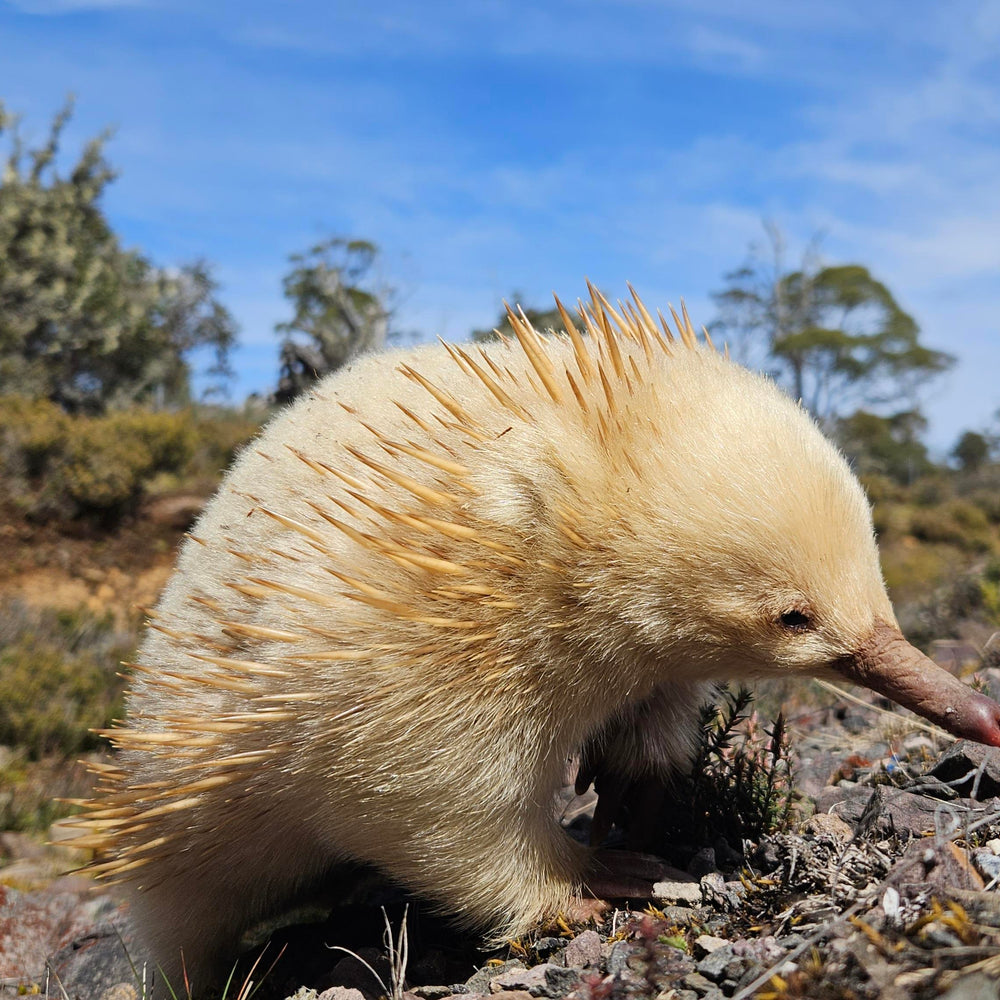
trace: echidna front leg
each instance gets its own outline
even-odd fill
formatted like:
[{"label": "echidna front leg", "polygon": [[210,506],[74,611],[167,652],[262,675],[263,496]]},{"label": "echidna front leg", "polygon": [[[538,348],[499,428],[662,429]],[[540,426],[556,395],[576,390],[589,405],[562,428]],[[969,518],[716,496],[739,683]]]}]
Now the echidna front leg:
[{"label": "echidna front leg", "polygon": [[603,842],[620,813],[627,796],[636,814],[630,830],[629,848],[640,849],[646,846],[649,825],[664,797],[664,781],[690,768],[697,744],[701,708],[710,698],[711,686],[707,684],[685,684],[665,683],[644,699],[629,705],[592,736],[582,748],[576,788],[581,795],[593,782],[599,797],[591,830],[591,844]]}]

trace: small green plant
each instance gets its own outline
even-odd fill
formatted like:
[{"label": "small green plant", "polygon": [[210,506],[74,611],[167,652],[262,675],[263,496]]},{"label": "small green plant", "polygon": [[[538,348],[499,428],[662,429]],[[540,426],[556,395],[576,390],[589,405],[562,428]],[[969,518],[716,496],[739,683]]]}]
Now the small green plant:
[{"label": "small green plant", "polygon": [[[700,744],[691,773],[672,797],[673,806],[668,838],[691,844],[709,844],[721,837],[732,847],[739,848],[745,840],[757,842],[766,834],[780,830],[787,825],[793,802],[793,794],[789,739],[783,715],[779,713],[769,731],[752,709],[753,693],[742,685],[734,691],[727,686],[720,689],[719,703],[704,709]],[[691,808],[677,811],[677,802],[689,802]]]}]

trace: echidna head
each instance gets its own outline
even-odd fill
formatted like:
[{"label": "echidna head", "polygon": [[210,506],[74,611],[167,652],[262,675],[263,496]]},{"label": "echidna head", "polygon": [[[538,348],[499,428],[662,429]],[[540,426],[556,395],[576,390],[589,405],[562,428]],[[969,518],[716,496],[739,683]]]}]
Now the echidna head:
[{"label": "echidna head", "polygon": [[770,383],[704,351],[683,354],[664,366],[665,377],[632,406],[636,428],[657,424],[659,435],[628,434],[619,446],[630,449],[630,472],[612,456],[624,487],[614,491],[618,509],[608,503],[608,476],[590,476],[604,495],[591,497],[596,521],[588,526],[587,536],[601,540],[599,557],[582,561],[581,574],[594,585],[589,602],[613,604],[619,633],[638,643],[654,663],[660,657],[666,670],[704,677],[834,675],[861,683],[924,715],[956,734],[1000,746],[1000,706],[970,690],[902,639],[883,583],[868,501],[844,459],[820,432],[808,414]]}]

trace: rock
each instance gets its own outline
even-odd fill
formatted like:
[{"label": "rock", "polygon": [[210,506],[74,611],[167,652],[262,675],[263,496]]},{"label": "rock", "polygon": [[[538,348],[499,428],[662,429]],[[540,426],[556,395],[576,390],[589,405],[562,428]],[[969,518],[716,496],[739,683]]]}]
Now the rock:
[{"label": "rock", "polygon": [[743,972],[743,962],[734,957],[732,945],[728,943],[715,950],[697,963],[695,971],[714,983],[720,982],[725,978],[736,979]]},{"label": "rock", "polygon": [[593,930],[586,930],[568,943],[563,956],[567,967],[574,968],[580,968],[595,967],[599,965],[602,957],[602,942],[599,934]]},{"label": "rock", "polygon": [[705,997],[711,998],[723,996],[720,990],[707,978],[699,972],[693,972],[684,976],[680,982],[683,987],[691,991],[700,997]]},{"label": "rock", "polygon": [[716,854],[714,848],[708,847],[700,850],[693,856],[687,867],[688,872],[695,878],[699,879],[703,876],[715,871],[717,867]]},{"label": "rock", "polygon": [[552,997],[563,997],[579,985],[580,981],[580,974],[578,969],[568,968],[550,964],[546,967],[545,978],[546,990],[538,995]]},{"label": "rock", "polygon": [[367,995],[376,996],[383,992],[381,984],[390,984],[391,974],[388,960],[383,950],[372,947],[358,948],[356,953],[347,954],[333,965],[327,983],[331,982],[338,987],[356,990]]},{"label": "rock", "polygon": [[489,989],[492,994],[502,993],[506,994],[510,991],[523,991],[534,997],[562,997],[579,982],[579,971],[548,963],[544,963],[529,969],[512,969],[492,978],[489,984]]},{"label": "rock", "polygon": [[777,845],[769,840],[764,840],[758,846],[750,857],[750,863],[757,872],[766,875],[776,871],[781,864],[781,854]]},{"label": "rock", "polygon": [[703,934],[696,938],[694,943],[695,958],[701,958],[716,951],[720,948],[726,946],[729,942],[722,938],[706,934]]},{"label": "rock", "polygon": [[477,970],[464,984],[469,993],[486,994],[490,992],[490,983],[493,978],[511,970],[524,968],[523,962],[514,959],[498,964],[485,966]]},{"label": "rock", "polygon": [[[920,836],[926,833],[937,831],[942,821],[941,802],[934,798],[901,789],[881,785],[874,788],[859,786],[845,790],[834,788],[825,790],[817,801],[817,812],[831,813],[854,826],[862,837],[882,837],[900,835]],[[960,808],[968,803],[958,801],[953,808]]]},{"label": "rock", "polygon": [[674,904],[682,902],[691,905],[699,904],[702,900],[702,891],[699,882],[693,881],[670,881],[658,882],[653,885],[652,896],[655,900]]},{"label": "rock", "polygon": [[451,987],[440,985],[415,986],[411,991],[413,995],[421,1000],[443,1000],[444,997],[451,996],[453,991]]},{"label": "rock", "polygon": [[1000,795],[1000,752],[993,748],[960,739],[945,751],[928,774],[948,784],[962,795],[974,797],[977,801],[983,801]]},{"label": "rock", "polygon": [[534,945],[534,950],[538,957],[543,959],[561,953],[567,946],[566,940],[562,938],[551,936],[547,936],[538,939]]},{"label": "rock", "polygon": [[77,990],[81,995],[97,997],[108,985],[131,980],[132,976],[118,937],[119,931],[127,942],[132,937],[123,924],[110,922],[117,917],[116,906],[107,896],[93,897],[82,891],[69,891],[57,881],[49,888],[31,892],[22,892],[0,885],[0,978],[44,982],[47,964],[68,989],[85,963],[87,955],[99,946],[97,942],[103,938],[113,938],[115,951],[121,956],[117,971],[95,981],[87,976],[88,988]]},{"label": "rock", "polygon": [[986,973],[976,972],[961,977],[948,989],[939,995],[939,1000],[996,1000],[1000,994],[995,977]]},{"label": "rock", "polygon": [[46,856],[47,852],[45,846],[26,834],[13,831],[5,831],[0,834],[0,854],[4,855],[6,864],[23,860],[37,860]]},{"label": "rock", "polygon": [[611,948],[606,961],[606,966],[608,974],[612,976],[616,976],[620,975],[627,970],[628,959],[632,951],[632,947],[627,942],[619,941],[614,944]]},{"label": "rock", "polygon": [[894,866],[887,879],[887,884],[897,889],[902,896],[921,890],[940,892],[947,889],[980,890],[984,889],[984,882],[973,866],[967,853],[957,845],[949,841],[937,847],[933,838],[926,838],[909,844],[902,857]]},{"label": "rock", "polygon": [[812,835],[817,838],[825,838],[837,843],[843,844],[849,842],[854,834],[853,828],[838,815],[827,813],[816,813],[804,824],[804,832]]},{"label": "rock", "polygon": [[980,849],[973,852],[972,856],[972,860],[976,868],[983,878],[988,881],[1000,880],[1000,857],[991,851]]},{"label": "rock", "polygon": [[99,996],[105,1000],[105,994],[124,1000],[129,990],[145,997],[158,976],[137,950],[128,927],[123,918],[118,917],[111,921],[105,921],[50,956],[49,967],[69,996],[86,997]]}]

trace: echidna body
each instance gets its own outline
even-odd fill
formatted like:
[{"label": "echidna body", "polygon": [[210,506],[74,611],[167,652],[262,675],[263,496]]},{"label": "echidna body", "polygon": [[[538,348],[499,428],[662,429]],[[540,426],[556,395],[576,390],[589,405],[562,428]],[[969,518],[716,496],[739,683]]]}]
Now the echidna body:
[{"label": "echidna body", "polygon": [[515,317],[517,341],[474,349],[436,346],[363,358],[278,417],[238,461],[185,545],[135,666],[126,725],[111,732],[119,761],[105,770],[87,842],[111,853],[97,871],[125,886],[146,945],[169,976],[184,968],[201,983],[249,924],[291,900],[344,858],[372,863],[470,925],[513,935],[569,902],[587,883],[588,854],[560,831],[551,806],[568,757],[599,734],[615,734],[605,750],[610,768],[634,774],[677,766],[689,755],[706,683],[732,677],[823,674],[859,680],[963,735],[1000,745],[1000,708],[937,668],[901,639],[883,586],[866,498],[845,463],[801,408],[770,383],[701,345],[683,320],[675,338],[656,327],[638,301],[620,314],[597,296],[583,316],[587,328],[544,339]]}]

